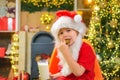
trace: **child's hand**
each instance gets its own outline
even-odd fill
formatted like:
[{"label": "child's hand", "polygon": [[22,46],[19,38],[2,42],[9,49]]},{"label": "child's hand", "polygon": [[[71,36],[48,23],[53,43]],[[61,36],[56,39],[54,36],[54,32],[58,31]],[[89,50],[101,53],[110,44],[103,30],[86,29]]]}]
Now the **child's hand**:
[{"label": "child's hand", "polygon": [[67,45],[65,40],[63,41],[61,41],[58,47],[59,49],[63,54],[68,53],[70,52],[69,45]]},{"label": "child's hand", "polygon": [[60,72],[59,72],[55,74],[50,74],[50,80],[53,80],[61,76],[62,76]]}]

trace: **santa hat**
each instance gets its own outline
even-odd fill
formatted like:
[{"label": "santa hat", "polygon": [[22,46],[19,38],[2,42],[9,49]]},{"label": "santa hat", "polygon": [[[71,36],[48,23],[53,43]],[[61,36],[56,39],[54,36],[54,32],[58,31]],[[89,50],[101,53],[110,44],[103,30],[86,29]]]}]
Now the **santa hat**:
[{"label": "santa hat", "polygon": [[56,39],[58,39],[58,33],[61,28],[71,28],[77,31],[78,31],[83,37],[86,31],[86,27],[82,20],[82,19],[81,15],[77,14],[75,11],[61,10],[57,12],[56,13],[57,19],[52,26],[51,31],[51,32],[55,38]]}]

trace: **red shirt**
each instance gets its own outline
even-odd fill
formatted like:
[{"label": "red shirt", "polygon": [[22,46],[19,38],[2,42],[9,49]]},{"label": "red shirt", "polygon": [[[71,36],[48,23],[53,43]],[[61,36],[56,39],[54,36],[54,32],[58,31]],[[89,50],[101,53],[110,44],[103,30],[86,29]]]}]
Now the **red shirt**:
[{"label": "red shirt", "polygon": [[94,70],[95,56],[95,55],[91,47],[92,46],[90,46],[86,43],[84,41],[82,45],[79,53],[80,53],[79,57],[77,62],[81,65],[86,69],[83,75],[78,77],[77,77],[73,74],[68,75],[70,76],[65,77],[61,77],[56,80],[94,80],[94,75],[95,77]]}]

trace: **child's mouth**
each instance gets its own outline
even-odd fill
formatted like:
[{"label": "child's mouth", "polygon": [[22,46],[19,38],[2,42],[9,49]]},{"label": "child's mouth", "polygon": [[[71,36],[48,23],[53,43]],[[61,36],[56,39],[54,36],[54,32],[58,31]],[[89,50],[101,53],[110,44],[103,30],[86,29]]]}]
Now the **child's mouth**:
[{"label": "child's mouth", "polygon": [[70,39],[65,39],[66,44],[68,45],[70,43]]}]

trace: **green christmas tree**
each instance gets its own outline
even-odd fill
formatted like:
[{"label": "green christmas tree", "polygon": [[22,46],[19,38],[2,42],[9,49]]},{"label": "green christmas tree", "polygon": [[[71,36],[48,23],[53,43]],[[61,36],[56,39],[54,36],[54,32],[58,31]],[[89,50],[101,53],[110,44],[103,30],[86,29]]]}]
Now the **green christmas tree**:
[{"label": "green christmas tree", "polygon": [[91,18],[88,32],[87,37],[88,39],[92,44],[95,49],[97,55],[99,60],[102,71],[103,77],[104,75],[105,80],[120,80],[120,0],[95,0],[95,9],[92,13],[92,17]]}]

